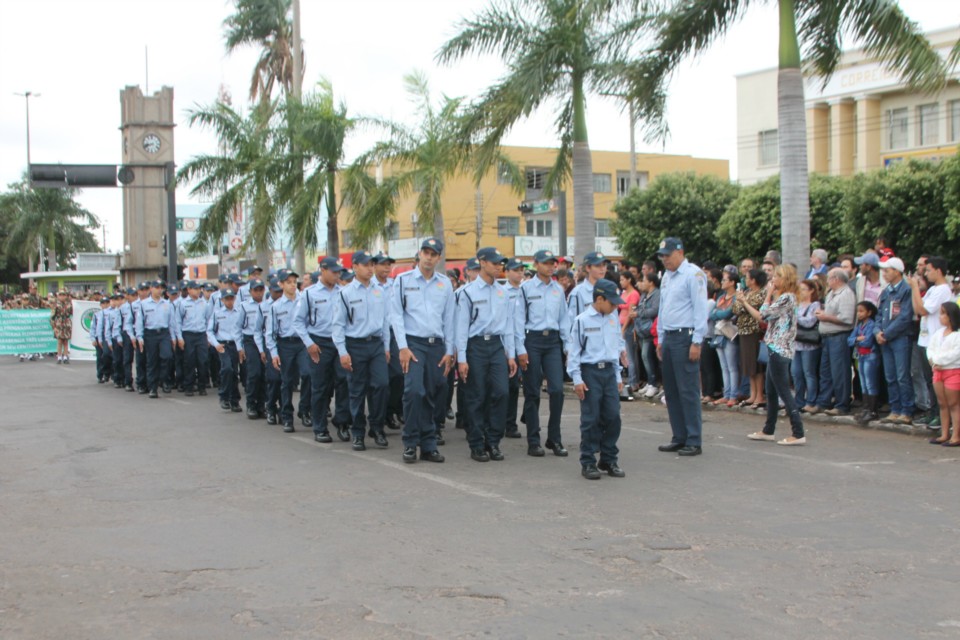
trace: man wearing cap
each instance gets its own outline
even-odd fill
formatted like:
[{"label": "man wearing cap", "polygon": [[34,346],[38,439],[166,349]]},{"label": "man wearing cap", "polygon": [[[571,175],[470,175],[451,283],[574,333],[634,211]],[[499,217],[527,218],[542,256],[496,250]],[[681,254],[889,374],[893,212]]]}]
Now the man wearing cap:
[{"label": "man wearing cap", "polygon": [[874,252],[869,251],[863,255],[854,259],[855,264],[859,266],[859,276],[854,283],[856,302],[869,301],[876,306],[879,302],[880,293],[887,286],[887,282],[880,276],[879,266],[880,264],[878,255]]},{"label": "man wearing cap", "polygon": [[[621,429],[620,395],[623,385],[620,373],[621,365],[627,366],[626,347],[618,319],[618,305],[624,304],[615,284],[603,278],[594,285],[592,304],[575,319],[571,331],[567,364],[567,370],[573,381],[575,393],[581,402],[581,422],[580,462],[582,476],[590,480],[600,479],[602,470],[612,477],[622,478],[626,475],[619,466],[619,450],[617,444]],[[595,458],[599,452],[599,465]]]},{"label": "man wearing cap", "polygon": [[199,388],[200,395],[206,395],[206,388],[209,383],[209,359],[207,333],[210,318],[212,314],[212,307],[200,294],[200,288],[197,282],[189,280],[186,284],[186,297],[181,300],[177,310],[179,318],[177,335],[178,345],[184,355],[184,374],[183,383],[186,396],[192,396]]},{"label": "man wearing cap", "polygon": [[880,294],[877,316],[875,320],[875,334],[877,343],[881,345],[881,351],[891,413],[883,422],[905,424],[912,424],[915,402],[910,370],[911,360],[913,319],[912,290],[903,278],[904,264],[900,258],[891,257],[879,264],[888,285]]},{"label": "man wearing cap", "polygon": [[[400,367],[399,356],[399,350],[391,325],[390,330],[390,357],[388,363],[389,391],[386,414],[386,426],[393,429],[401,428],[397,420],[402,420],[403,412],[402,400],[403,392],[403,373]],[[374,256],[374,270],[376,279],[387,295],[388,309],[390,297],[393,293],[394,279],[390,276],[395,260],[388,255],[381,252]]]},{"label": "man wearing cap", "polygon": [[478,277],[460,291],[457,300],[455,341],[456,339],[458,371],[464,390],[467,415],[467,439],[472,459],[479,462],[505,459],[499,447],[505,429],[507,408],[508,379],[516,374],[514,308],[505,287],[497,282],[501,267],[508,260],[494,246],[478,249],[477,258],[480,268]]},{"label": "man wearing cap", "polygon": [[287,270],[280,270],[277,275],[277,279],[283,290],[281,297],[274,301],[266,318],[265,342],[273,356],[271,365],[280,372],[281,378],[280,405],[280,419],[285,433],[295,432],[293,421],[293,388],[300,373],[300,356],[304,348],[304,343],[295,326],[299,299],[297,289],[297,273]]},{"label": "man wearing cap", "polygon": [[518,311],[516,344],[524,391],[523,419],[527,434],[528,456],[543,457],[546,453],[541,445],[539,413],[542,381],[546,377],[549,402],[549,412],[546,445],[558,456],[564,457],[569,454],[562,444],[561,421],[564,400],[563,391],[563,353],[568,350],[571,321],[563,287],[552,278],[556,265],[556,257],[551,251],[541,250],[534,254],[536,277],[522,284]]},{"label": "man wearing cap", "polygon": [[[177,335],[177,316],[171,303],[162,297],[163,284],[159,281],[153,281],[150,288],[150,297],[141,301],[141,314],[137,316],[136,333],[139,349],[146,354],[147,386],[151,398],[158,398],[157,390],[164,373],[168,369]],[[163,390],[166,394],[172,390],[166,385]]]},{"label": "man wearing cap", "polygon": [[657,253],[665,269],[660,289],[660,304],[657,323],[659,338],[657,352],[662,362],[662,378],[672,433],[671,443],[658,447],[661,452],[677,452],[680,456],[696,456],[702,453],[702,420],[699,383],[701,345],[707,329],[707,294],[706,277],[701,269],[686,260],[683,242],[673,236],[661,242]]},{"label": "man wearing cap", "polygon": [[264,401],[267,423],[275,426],[278,422],[278,409],[280,400],[281,378],[280,373],[272,364],[277,351],[271,351],[266,342],[266,326],[272,304],[283,296],[283,288],[274,276],[269,282],[269,296],[265,296],[260,306],[264,319],[259,343],[263,346],[265,357],[264,369],[265,395]]},{"label": "man wearing cap", "polygon": [[238,299],[238,304],[242,304],[250,299],[251,282],[255,280],[260,280],[262,283],[262,275],[263,269],[258,265],[253,265],[248,271],[248,281],[240,286],[237,293]]},{"label": "man wearing cap", "polygon": [[108,338],[110,344],[113,364],[113,380],[115,388],[124,388],[124,352],[123,348],[124,320],[121,308],[125,299],[123,293],[115,292],[110,296],[111,304],[107,314],[109,331]]},{"label": "man wearing cap", "polygon": [[246,376],[246,414],[249,419],[258,419],[266,416],[264,405],[265,390],[264,367],[266,360],[263,342],[264,315],[261,306],[264,298],[265,288],[264,282],[258,278],[252,278],[247,284],[247,297],[239,306],[242,317],[241,325],[242,341],[242,350],[245,354]]},{"label": "man wearing cap", "polygon": [[101,330],[104,314],[109,304],[108,298],[101,298],[99,301],[100,310],[95,311],[91,319],[89,330],[90,339],[95,348],[96,354],[96,370],[98,383],[103,384],[110,376],[105,374],[105,370],[108,356],[104,354],[107,348],[101,344]]},{"label": "man wearing cap", "polygon": [[147,394],[146,373],[146,357],[144,352],[138,348],[138,342],[136,336],[136,325],[139,317],[142,313],[142,302],[150,296],[150,287],[149,282],[143,281],[138,284],[137,289],[137,299],[132,302],[131,307],[133,316],[134,334],[134,355],[136,372],[135,381],[135,386],[139,394]]},{"label": "man wearing cap", "polygon": [[[170,386],[180,391],[184,391],[184,352],[183,348],[178,341],[173,347],[173,358],[172,358],[168,377]],[[169,286],[167,290],[168,298],[172,304],[176,313],[179,314],[180,306],[187,294],[185,290],[181,291],[180,287],[175,283]]]},{"label": "man wearing cap", "polygon": [[585,279],[574,287],[569,297],[568,304],[568,312],[570,324],[593,302],[593,289],[597,281],[605,277],[607,258],[600,252],[592,252],[584,255],[583,264],[585,271]]},{"label": "man wearing cap", "polygon": [[245,356],[239,345],[241,344],[241,323],[244,315],[235,307],[236,293],[230,289],[223,291],[221,297],[222,307],[213,311],[207,327],[207,341],[218,353],[220,360],[221,382],[219,390],[220,407],[224,410],[241,413],[238,379],[240,362]]},{"label": "man wearing cap", "polygon": [[364,408],[365,402],[369,413],[370,433],[378,447],[384,448],[388,446],[384,431],[388,385],[387,364],[390,354],[388,294],[373,277],[374,270],[373,255],[368,251],[357,251],[351,256],[356,278],[337,293],[333,308],[332,336],[342,367],[347,373],[353,449],[359,451],[366,450],[364,441],[367,419]]},{"label": "man wearing cap", "polygon": [[132,304],[138,299],[137,290],[132,287],[124,290],[120,305],[121,325],[121,342],[120,346],[122,355],[122,386],[129,392],[134,392],[133,381],[134,344],[136,339],[134,324],[134,312]]},{"label": "man wearing cap", "polygon": [[[321,260],[319,282],[301,291],[300,302],[294,318],[294,327],[306,351],[309,377],[309,389],[311,404],[307,409],[312,415],[312,424],[315,440],[322,443],[333,442],[328,430],[329,406],[338,376],[345,377],[333,338],[333,328],[336,306],[339,302],[339,275],[343,268],[337,257],[329,256]],[[342,439],[349,439],[349,433],[338,425],[338,436]]]},{"label": "man wearing cap", "polygon": [[[455,384],[455,374],[458,374],[457,369],[453,368],[447,379],[447,407],[452,401],[453,394],[455,391],[457,407],[455,415],[455,429],[471,429],[468,425],[471,417],[467,410],[467,403],[465,395],[465,385],[462,379]],[[455,306],[459,305],[460,294],[467,286],[478,278],[480,271],[479,261],[474,256],[466,261],[463,273],[464,280],[462,285],[454,291]],[[444,444],[442,427],[446,414],[446,410],[442,413],[438,411],[436,416],[438,428],[437,438],[440,445]],[[454,342],[456,339],[456,322],[454,329]]]},{"label": "man wearing cap", "polygon": [[[520,287],[524,279],[524,262],[515,257],[507,261],[504,269],[507,282],[505,287],[512,306],[515,311],[514,321],[515,325],[515,349],[518,353],[523,339],[523,326],[524,318],[518,314],[522,309],[517,310],[520,306],[521,292]],[[505,431],[504,436],[508,438],[522,438],[517,422],[518,406],[521,384],[521,374],[518,366],[517,373],[509,378],[508,385],[507,410]]]},{"label": "man wearing cap", "polygon": [[454,353],[453,331],[455,308],[453,291],[449,279],[435,270],[443,250],[442,239],[428,238],[421,243],[418,267],[401,275],[394,282],[394,293],[391,297],[391,319],[400,351],[401,367],[405,375],[404,396],[405,423],[403,430],[403,462],[415,463],[419,446],[421,460],[443,462],[444,458],[437,450],[435,411],[445,401],[446,377],[453,365]]}]

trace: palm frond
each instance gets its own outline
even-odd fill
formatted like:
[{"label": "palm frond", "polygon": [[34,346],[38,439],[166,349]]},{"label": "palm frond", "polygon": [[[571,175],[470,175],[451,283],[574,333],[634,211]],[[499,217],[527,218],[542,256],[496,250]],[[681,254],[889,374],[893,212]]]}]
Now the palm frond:
[{"label": "palm frond", "polygon": [[460,59],[469,54],[495,54],[504,59],[508,59],[521,50],[539,30],[539,26],[526,18],[521,2],[515,1],[504,4],[492,4],[482,11],[474,18],[463,20],[456,25],[457,34],[442,45],[434,58],[440,63],[447,64]]}]

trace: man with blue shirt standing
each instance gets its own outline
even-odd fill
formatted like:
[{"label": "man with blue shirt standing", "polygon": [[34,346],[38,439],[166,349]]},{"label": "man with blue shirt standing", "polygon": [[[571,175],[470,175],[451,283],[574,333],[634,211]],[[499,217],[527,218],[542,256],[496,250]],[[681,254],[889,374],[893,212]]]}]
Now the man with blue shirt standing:
[{"label": "man with blue shirt standing", "polygon": [[453,288],[445,274],[437,274],[436,268],[444,248],[442,240],[428,237],[421,244],[418,267],[397,277],[391,299],[391,319],[400,352],[401,367],[404,374],[404,402],[405,422],[403,430],[403,462],[414,463],[417,459],[417,448],[420,447],[420,459],[440,463],[445,459],[437,450],[435,411],[445,401],[446,377],[452,368],[454,359],[453,328],[455,314]]},{"label": "man with blue shirt standing", "polygon": [[456,339],[458,371],[464,390],[467,414],[471,417],[467,422],[467,439],[472,459],[479,462],[504,460],[499,445],[505,431],[508,388],[508,379],[516,374],[514,308],[505,287],[497,282],[501,266],[508,261],[494,246],[478,249],[479,276],[459,292],[456,315]]},{"label": "man with blue shirt standing", "polygon": [[240,362],[246,357],[240,347],[241,341],[241,325],[243,316],[239,309],[235,307],[236,295],[233,290],[225,290],[221,296],[222,306],[211,314],[207,329],[207,340],[220,357],[220,374],[221,382],[219,391],[220,405],[223,410],[241,413],[238,379]]},{"label": "man with blue shirt standing", "polygon": [[[508,385],[507,410],[504,438],[522,438],[517,421],[520,390],[522,376],[518,368],[517,373],[509,378]],[[512,258],[506,264],[504,270],[507,281],[505,285],[509,299],[515,310],[520,308],[521,291],[520,287],[523,281],[525,264],[517,258]],[[515,315],[516,330],[515,335],[515,350],[519,352],[523,339],[524,325],[524,317],[520,315]]]},{"label": "man with blue shirt standing", "polygon": [[147,394],[146,373],[146,360],[145,353],[137,347],[136,326],[139,317],[142,313],[141,305],[143,300],[150,296],[150,287],[148,282],[144,281],[139,283],[137,289],[137,299],[132,302],[131,307],[133,318],[132,318],[134,329],[134,357],[136,373],[135,380],[135,386],[138,394]]},{"label": "man with blue shirt standing", "polygon": [[[147,386],[151,398],[158,398],[158,386],[168,370],[173,351],[173,346],[177,338],[177,317],[172,304],[162,297],[163,285],[159,280],[151,283],[150,297],[141,301],[141,314],[137,317],[136,332],[139,348],[146,356]],[[166,394],[171,392],[170,386],[164,386],[163,390]]]},{"label": "man with blue shirt standing", "polygon": [[258,342],[262,346],[265,357],[264,364],[265,396],[264,401],[267,425],[278,425],[281,382],[280,372],[272,364],[277,351],[272,351],[267,345],[266,336],[267,320],[270,315],[270,308],[275,301],[283,297],[283,288],[274,277],[269,280],[269,296],[265,296],[260,306],[263,316],[262,332]]},{"label": "man with blue shirt standing", "polygon": [[206,388],[209,378],[207,329],[212,308],[200,294],[200,286],[194,281],[187,281],[186,286],[186,297],[179,303],[178,345],[184,354],[184,388],[186,397],[192,396],[199,388],[200,395],[206,395]]},{"label": "man with blue shirt standing", "polygon": [[119,350],[118,357],[121,361],[121,373],[116,379],[120,386],[124,388],[129,392],[133,392],[133,371],[135,331],[134,326],[134,316],[132,306],[132,302],[137,299],[137,293],[135,289],[128,287],[120,298],[119,312],[120,316],[120,339],[118,343]]},{"label": "man with blue shirt standing", "polygon": [[684,245],[679,238],[669,237],[661,242],[657,253],[665,269],[660,289],[660,304],[658,318],[659,343],[656,351],[662,362],[662,374],[665,396],[672,432],[671,442],[658,448],[664,452],[676,452],[681,456],[696,456],[702,453],[702,420],[699,381],[701,346],[707,327],[707,293],[706,278],[702,270],[685,259]]},{"label": "man with blue shirt standing", "polygon": [[333,306],[333,340],[340,357],[340,363],[347,375],[353,449],[360,452],[366,449],[364,441],[367,418],[364,409],[365,403],[369,412],[370,433],[378,447],[385,448],[389,445],[384,433],[384,426],[388,396],[388,361],[390,357],[390,335],[388,295],[374,277],[373,255],[368,251],[357,251],[351,256],[356,279],[341,289]]},{"label": "man with blue shirt standing", "polygon": [[264,372],[266,360],[263,342],[264,315],[261,306],[266,288],[264,282],[256,277],[247,282],[247,298],[239,306],[242,317],[241,325],[242,341],[242,350],[245,355],[246,377],[246,414],[249,419],[258,419],[266,416],[264,408],[264,397],[265,387]]},{"label": "man with blue shirt standing", "polygon": [[[524,394],[523,417],[527,434],[528,456],[543,457],[546,453],[541,445],[539,413],[542,381],[546,378],[549,403],[548,430],[546,444],[557,456],[564,457],[569,454],[562,444],[561,423],[564,398],[563,393],[563,353],[567,351],[570,337],[571,318],[563,289],[553,278],[557,263],[556,256],[548,250],[539,250],[534,257],[535,277],[522,284],[518,310],[516,343],[518,363],[522,372]],[[594,262],[598,254],[590,254]]]},{"label": "man with blue shirt standing", "polygon": [[884,375],[886,380],[891,414],[882,422],[905,424],[912,424],[912,418],[915,408],[915,399],[910,370],[914,319],[911,287],[903,279],[905,267],[900,258],[892,257],[880,262],[881,273],[887,284],[880,294],[877,316],[875,322],[875,334],[877,343],[881,345]]},{"label": "man with blue shirt standing", "polygon": [[[399,356],[399,350],[391,325],[390,330],[390,357],[388,363],[389,391],[385,425],[391,429],[400,429],[400,422],[403,418],[402,398],[403,394],[403,373],[400,367]],[[376,279],[387,295],[388,310],[390,297],[393,293],[394,278],[390,277],[395,260],[388,255],[381,252],[374,256],[374,270]]]},{"label": "man with blue shirt standing", "polygon": [[280,270],[277,275],[277,279],[283,290],[281,297],[274,301],[266,318],[265,341],[272,355],[272,366],[281,374],[280,405],[280,419],[285,433],[295,432],[293,421],[293,388],[300,373],[300,355],[304,348],[304,343],[295,326],[295,319],[298,305],[297,284],[298,273],[287,270]]}]

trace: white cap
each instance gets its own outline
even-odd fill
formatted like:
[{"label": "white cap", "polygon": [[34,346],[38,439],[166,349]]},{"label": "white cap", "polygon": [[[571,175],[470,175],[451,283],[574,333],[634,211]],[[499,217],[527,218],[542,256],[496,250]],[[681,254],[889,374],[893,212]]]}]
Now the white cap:
[{"label": "white cap", "polygon": [[905,269],[904,264],[901,259],[895,257],[891,257],[879,263],[879,269],[893,269],[901,273],[903,273]]}]

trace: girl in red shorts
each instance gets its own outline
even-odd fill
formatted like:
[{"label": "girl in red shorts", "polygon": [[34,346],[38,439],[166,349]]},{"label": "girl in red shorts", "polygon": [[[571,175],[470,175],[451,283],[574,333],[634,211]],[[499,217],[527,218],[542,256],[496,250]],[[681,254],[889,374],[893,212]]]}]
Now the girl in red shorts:
[{"label": "girl in red shorts", "polygon": [[[960,332],[960,308],[955,302],[947,302],[941,306],[939,319],[944,329],[931,337],[927,350],[927,356],[933,370],[934,387],[940,407],[942,431],[941,436],[930,440],[930,443],[953,447],[960,446]],[[953,424],[952,439],[950,428]]]}]

